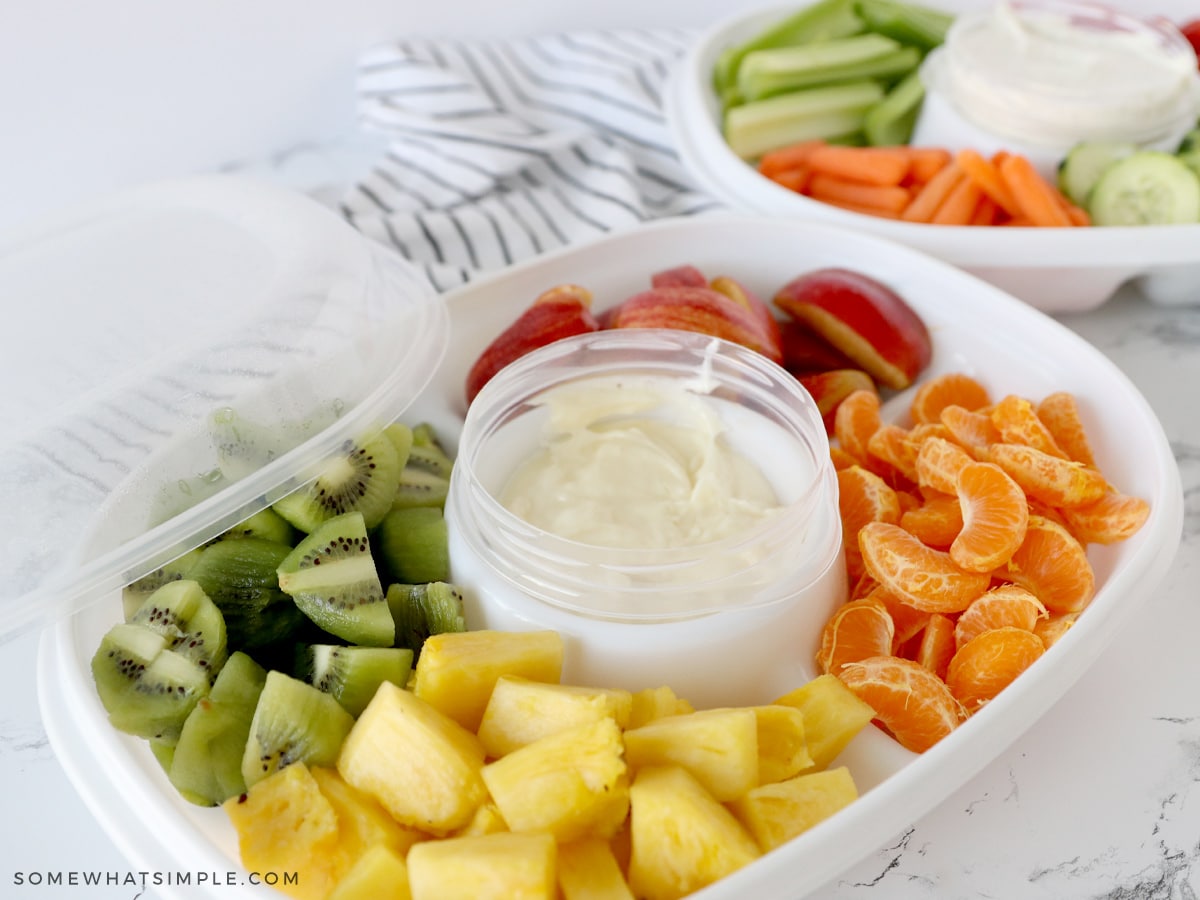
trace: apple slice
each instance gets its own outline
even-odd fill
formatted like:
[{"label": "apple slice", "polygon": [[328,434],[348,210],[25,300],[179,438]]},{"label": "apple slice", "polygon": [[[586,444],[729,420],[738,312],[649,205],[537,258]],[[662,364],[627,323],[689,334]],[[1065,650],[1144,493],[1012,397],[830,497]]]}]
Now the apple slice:
[{"label": "apple slice", "polygon": [[779,323],[784,368],[797,376],[837,369],[855,368],[854,363],[840,351],[816,334],[804,324],[792,318]]},{"label": "apple slice", "polygon": [[770,306],[736,279],[726,276],[718,276],[712,280],[709,286],[750,311],[760,325],[765,340],[772,349],[772,358],[782,361],[782,341],[779,322],[772,313]]},{"label": "apple slice", "polygon": [[775,296],[774,303],[787,314],[802,322],[847,356],[882,385],[894,389],[902,389],[910,385],[931,360],[932,346],[927,328],[915,311],[887,286],[863,274],[841,268],[826,268],[807,273],[786,284]]},{"label": "apple slice", "polygon": [[817,404],[828,434],[833,434],[837,408],[846,397],[858,390],[876,391],[875,383],[867,373],[858,369],[846,368],[799,375],[798,380]]}]

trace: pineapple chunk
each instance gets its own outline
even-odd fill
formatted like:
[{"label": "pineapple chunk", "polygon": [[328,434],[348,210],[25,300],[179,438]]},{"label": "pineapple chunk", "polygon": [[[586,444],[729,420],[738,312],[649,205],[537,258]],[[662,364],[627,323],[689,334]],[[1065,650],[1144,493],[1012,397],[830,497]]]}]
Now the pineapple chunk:
[{"label": "pineapple chunk", "polygon": [[608,842],[597,838],[588,838],[576,842],[560,845],[557,854],[557,875],[559,887],[564,900],[635,900]]},{"label": "pineapple chunk", "polygon": [[564,649],[562,638],[556,631],[504,632],[483,630],[432,635],[424,642],[415,670],[414,694],[473,733],[477,730],[497,679],[504,675],[516,675],[536,681],[558,683],[561,677]]},{"label": "pineapple chunk", "polygon": [[553,837],[546,833],[520,834],[506,833],[454,838],[417,844],[410,851],[407,862],[412,900],[556,900],[555,866],[556,848]]},{"label": "pineapple chunk", "polygon": [[482,777],[504,820],[513,832],[546,831],[563,843],[586,836],[610,837],[620,826],[628,810],[628,784],[627,769],[622,757],[621,731],[611,717],[540,739],[484,767]]},{"label": "pineapple chunk", "polygon": [[325,798],[329,801],[337,817],[339,828],[338,854],[343,858],[339,871],[346,872],[370,849],[379,845],[385,846],[402,859],[412,845],[429,837],[418,830],[403,826],[390,815],[375,798],[349,785],[333,768],[313,767],[310,771]]},{"label": "pineapple chunk", "polygon": [[635,895],[646,900],[675,900],[714,882],[756,859],[761,854],[753,838],[729,811],[712,797],[691,774],[678,766],[645,768],[639,771],[631,788],[631,824],[632,846],[628,881]]},{"label": "pineapple chunk", "polygon": [[514,676],[502,676],[497,682],[486,707],[477,733],[489,757],[497,758],[546,736],[610,716],[623,728],[628,725],[633,697],[628,691],[543,683]]},{"label": "pineapple chunk", "polygon": [[479,807],[469,823],[454,834],[454,837],[475,836],[510,831],[498,809],[492,801],[487,801]]},{"label": "pineapple chunk", "polygon": [[328,896],[328,900],[411,900],[406,863],[393,848],[378,843],[365,852],[345,875],[341,878]]},{"label": "pineapple chunk", "polygon": [[721,803],[740,796],[759,783],[758,762],[757,717],[751,707],[708,710],[658,719],[645,726],[625,732],[626,759],[630,767],[677,765],[687,770]]},{"label": "pineapple chunk", "polygon": [[875,716],[873,708],[853,694],[834,674],[823,674],[797,689],[774,701],[774,703],[799,709],[804,717],[808,752],[816,769],[825,769]]},{"label": "pineapple chunk", "polygon": [[629,721],[625,728],[637,728],[663,717],[690,713],[695,711],[688,701],[677,697],[670,687],[664,686],[657,688],[647,688],[632,694],[632,707]]},{"label": "pineapple chunk", "polygon": [[475,736],[419,698],[389,682],[384,682],[347,736],[337,762],[338,772],[347,783],[376,798],[399,823],[439,837],[466,825],[487,795],[480,773],[485,753]]},{"label": "pineapple chunk", "polygon": [[857,789],[847,767],[838,768],[801,775],[783,782],[757,787],[729,805],[733,812],[754,837],[764,852],[772,850],[828,817],[857,798]]},{"label": "pineapple chunk", "polygon": [[262,872],[296,872],[298,877],[293,884],[280,879],[279,889],[299,900],[324,900],[336,881],[337,851],[339,833],[336,811],[322,793],[317,782],[303,762],[297,762],[273,773],[252,786],[247,793],[229,799],[223,806],[237,832],[241,861],[248,870]]},{"label": "pineapple chunk", "polygon": [[767,784],[785,780],[813,767],[813,761],[807,749],[804,715],[795,708],[777,705],[751,707],[756,715],[757,729],[759,776],[759,784]]}]

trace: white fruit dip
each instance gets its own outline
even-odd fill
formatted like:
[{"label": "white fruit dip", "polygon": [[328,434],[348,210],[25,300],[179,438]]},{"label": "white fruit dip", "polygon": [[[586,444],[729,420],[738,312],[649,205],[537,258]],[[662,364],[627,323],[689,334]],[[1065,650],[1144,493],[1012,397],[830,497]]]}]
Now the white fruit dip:
[{"label": "white fruit dip", "polygon": [[539,450],[513,473],[499,499],[506,508],[529,523],[564,538],[598,546],[655,549],[685,547],[719,540],[745,531],[779,511],[779,500],[759,467],[730,446],[725,423],[703,399],[665,380],[606,378],[562,386],[539,399],[549,408]]}]

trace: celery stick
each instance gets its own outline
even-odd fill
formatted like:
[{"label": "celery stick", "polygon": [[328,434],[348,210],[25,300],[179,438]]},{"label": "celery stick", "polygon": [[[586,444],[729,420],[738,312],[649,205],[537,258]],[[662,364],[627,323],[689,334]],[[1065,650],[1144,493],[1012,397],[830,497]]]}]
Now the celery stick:
[{"label": "celery stick", "polygon": [[866,112],[884,98],[884,89],[875,81],[866,80],[799,91],[745,104],[730,110],[725,117],[725,138],[734,153],[744,159],[753,159],[770,150],[803,140],[824,139],[850,134],[861,130]]},{"label": "celery stick", "polygon": [[849,36],[863,31],[863,23],[854,10],[853,0],[822,0],[804,8],[773,25],[738,47],[728,48],[721,53],[714,67],[713,80],[715,90],[720,94],[736,83],[738,71],[744,56],[756,50],[797,45]]},{"label": "celery stick", "polygon": [[855,10],[864,21],[869,31],[888,36],[906,45],[913,46],[924,52],[941,44],[954,17],[947,13],[922,6],[889,0],[856,0]]},{"label": "celery stick", "polygon": [[739,72],[738,87],[745,100],[753,101],[791,90],[876,77],[887,78],[905,76],[920,63],[920,52],[881,35],[867,34],[859,36],[800,47],[756,51],[745,58]]},{"label": "celery stick", "polygon": [[863,129],[869,143],[875,146],[898,145],[907,144],[910,140],[925,93],[918,71],[914,71],[891,90],[884,99],[866,114]]}]

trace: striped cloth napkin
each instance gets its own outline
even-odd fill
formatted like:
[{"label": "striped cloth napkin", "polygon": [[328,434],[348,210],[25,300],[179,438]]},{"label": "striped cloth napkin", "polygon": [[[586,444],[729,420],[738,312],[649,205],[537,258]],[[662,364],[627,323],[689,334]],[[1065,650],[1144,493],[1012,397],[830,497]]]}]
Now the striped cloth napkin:
[{"label": "striped cloth napkin", "polygon": [[340,205],[344,216],[365,234],[388,245],[421,268],[440,291],[462,284],[476,273],[496,269],[561,246],[658,217],[689,215],[722,208],[691,183],[672,145],[660,102],[672,67],[691,39],[683,29],[573,32],[494,41],[405,40],[372,49],[360,61],[358,80],[359,112],[365,127],[387,136],[387,150],[371,171],[350,189]]}]

